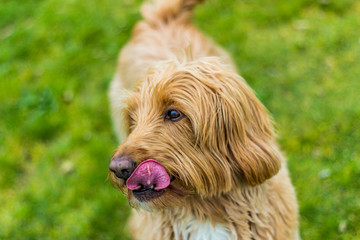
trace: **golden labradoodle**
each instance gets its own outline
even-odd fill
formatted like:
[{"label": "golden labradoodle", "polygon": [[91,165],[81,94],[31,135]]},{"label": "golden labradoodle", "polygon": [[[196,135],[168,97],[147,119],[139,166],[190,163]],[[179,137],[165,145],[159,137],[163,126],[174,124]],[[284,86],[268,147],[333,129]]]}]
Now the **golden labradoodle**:
[{"label": "golden labradoodle", "polygon": [[191,22],[192,9],[202,0],[156,0],[152,3],[144,4],[142,11],[144,20],[139,22],[133,30],[132,38],[121,52],[115,77],[111,85],[110,96],[113,120],[117,134],[122,143],[116,150],[110,164],[109,174],[112,181],[127,197],[130,204],[134,209],[129,225],[130,233],[134,239],[152,240],[173,239],[215,239],[224,240],[231,239],[258,240],[262,239],[283,240],[299,239],[298,229],[296,196],[288,174],[286,162],[276,142],[272,123],[267,111],[244,80],[237,73],[232,61],[227,53],[199,31]]}]

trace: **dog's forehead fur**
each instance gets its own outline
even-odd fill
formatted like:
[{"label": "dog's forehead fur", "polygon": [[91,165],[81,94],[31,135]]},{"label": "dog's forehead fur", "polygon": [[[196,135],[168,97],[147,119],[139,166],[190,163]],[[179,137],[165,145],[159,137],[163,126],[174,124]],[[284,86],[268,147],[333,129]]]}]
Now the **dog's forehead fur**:
[{"label": "dog's forehead fur", "polygon": [[[199,113],[204,112],[207,117],[211,114],[218,117],[228,118],[231,114],[224,109],[223,102],[226,105],[239,105],[233,108],[234,115],[245,115],[247,114],[239,111],[247,111],[248,106],[248,96],[261,105],[241,77],[231,71],[229,66],[223,65],[218,58],[212,57],[207,57],[194,61],[185,62],[171,61],[162,63],[155,67],[151,68],[145,76],[138,81],[134,91],[126,100],[126,109],[128,114],[133,114],[132,118],[137,118],[141,115],[146,115],[148,120],[149,114],[159,116],[171,107],[177,108],[187,115],[194,124],[201,122]],[[238,126],[240,128],[245,129],[244,126]],[[210,105],[210,103],[215,103],[215,105]]]},{"label": "dog's forehead fur", "polygon": [[135,101],[146,102],[152,101],[156,103],[160,102],[167,103],[173,101],[182,101],[186,103],[186,99],[190,99],[194,97],[194,92],[198,98],[205,89],[200,89],[206,87],[215,89],[219,84],[213,76],[209,77],[211,75],[216,75],[217,73],[208,69],[211,65],[205,59],[214,59],[216,58],[205,58],[201,60],[181,63],[176,60],[162,63],[155,67],[153,67],[148,71],[146,75],[137,82],[134,92],[136,96],[142,98]]}]

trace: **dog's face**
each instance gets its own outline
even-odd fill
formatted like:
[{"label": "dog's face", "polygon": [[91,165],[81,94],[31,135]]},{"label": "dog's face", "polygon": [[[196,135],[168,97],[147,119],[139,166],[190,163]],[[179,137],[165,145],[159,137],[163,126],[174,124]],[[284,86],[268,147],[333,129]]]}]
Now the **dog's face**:
[{"label": "dog's face", "polygon": [[[122,170],[124,174],[120,176],[113,170],[109,172],[111,180],[127,195],[130,203],[134,207],[140,207],[147,209],[166,208],[183,204],[185,198],[191,196],[212,197],[231,191],[234,187],[242,184],[257,185],[274,175],[280,168],[280,158],[275,146],[273,130],[267,112],[252,91],[240,77],[231,70],[223,66],[217,59],[211,58],[204,59],[184,64],[171,62],[153,70],[143,79],[134,92],[127,97],[123,111],[124,123],[128,136],[115,152],[112,162],[115,166],[125,159],[126,171]],[[135,188],[130,182],[134,179],[140,179]],[[156,190],[156,184],[163,185],[160,189]],[[145,190],[144,187],[145,181],[149,183]]]}]

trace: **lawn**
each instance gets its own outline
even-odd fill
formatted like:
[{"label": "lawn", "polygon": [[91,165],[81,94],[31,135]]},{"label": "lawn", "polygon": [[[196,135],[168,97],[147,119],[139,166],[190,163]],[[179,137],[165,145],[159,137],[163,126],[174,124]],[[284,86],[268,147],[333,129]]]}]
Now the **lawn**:
[{"label": "lawn", "polygon": [[[0,239],[127,239],[125,223],[130,210],[125,199],[111,184],[107,178],[109,159],[118,144],[112,130],[107,97],[107,89],[115,69],[118,51],[128,40],[132,27],[140,17],[138,9],[142,1],[121,0],[88,1],[72,0],[0,0]],[[232,54],[240,72],[272,114],[275,121],[280,145],[287,157],[292,179],[296,189],[299,202],[302,239],[340,239],[353,240],[360,238],[360,1],[342,0],[212,0],[198,7],[194,18],[195,24]]]}]

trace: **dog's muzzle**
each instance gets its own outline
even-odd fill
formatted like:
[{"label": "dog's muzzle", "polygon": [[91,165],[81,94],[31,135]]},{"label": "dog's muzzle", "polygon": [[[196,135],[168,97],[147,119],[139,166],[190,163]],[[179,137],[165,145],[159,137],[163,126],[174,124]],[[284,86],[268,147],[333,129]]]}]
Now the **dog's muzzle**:
[{"label": "dog's muzzle", "polygon": [[112,159],[109,167],[110,171],[114,173],[117,178],[124,180],[128,189],[132,191],[136,199],[142,202],[146,202],[159,197],[165,193],[165,189],[170,185],[171,180],[169,175],[162,164],[154,160],[150,159],[144,161],[140,163],[137,167],[134,161],[127,157],[121,156],[117,156]]},{"label": "dog's muzzle", "polygon": [[166,171],[163,165],[155,160],[150,159],[145,161],[138,165],[138,166],[133,172],[126,182],[127,187],[131,190],[149,189],[160,190],[164,189],[170,185],[170,177]]}]

